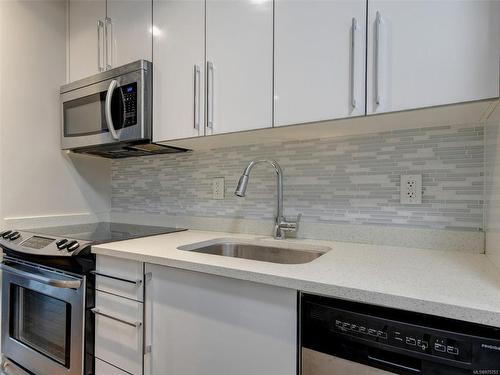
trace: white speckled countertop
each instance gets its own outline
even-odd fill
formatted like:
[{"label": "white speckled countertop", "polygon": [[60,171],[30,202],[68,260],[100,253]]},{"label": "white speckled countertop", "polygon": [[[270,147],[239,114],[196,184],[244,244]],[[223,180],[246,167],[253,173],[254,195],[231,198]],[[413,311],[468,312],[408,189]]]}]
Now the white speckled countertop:
[{"label": "white speckled countertop", "polygon": [[[307,240],[285,240],[290,244],[304,248],[322,246],[332,249],[321,257],[309,263],[296,265],[277,264],[178,250],[178,247],[215,239],[259,240],[272,244],[276,240],[260,236],[190,230],[189,231],[105,244],[93,247],[93,253],[124,258],[274,285],[335,297],[442,316],[500,327],[500,272],[485,255],[455,252],[325,241]],[[283,245],[285,241],[276,241]]]}]

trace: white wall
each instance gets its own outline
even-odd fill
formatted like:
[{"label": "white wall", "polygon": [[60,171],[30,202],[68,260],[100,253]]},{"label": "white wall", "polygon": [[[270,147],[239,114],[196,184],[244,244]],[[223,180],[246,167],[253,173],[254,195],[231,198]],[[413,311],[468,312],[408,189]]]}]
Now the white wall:
[{"label": "white wall", "polygon": [[60,150],[60,138],[61,116],[59,97],[59,88],[66,80],[66,17],[67,5],[65,0],[1,0],[0,5],[0,127],[0,217],[5,221],[0,226],[19,227],[32,225],[36,221],[24,219],[46,217],[46,221],[37,221],[38,225],[50,224],[50,217],[66,215],[65,223],[98,214],[108,214],[110,206],[110,165],[109,160],[64,154]]}]

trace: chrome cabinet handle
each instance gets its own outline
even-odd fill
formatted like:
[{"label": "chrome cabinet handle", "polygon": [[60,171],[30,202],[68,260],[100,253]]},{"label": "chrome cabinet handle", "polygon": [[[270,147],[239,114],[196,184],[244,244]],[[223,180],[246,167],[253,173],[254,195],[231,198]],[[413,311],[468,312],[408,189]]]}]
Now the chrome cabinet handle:
[{"label": "chrome cabinet handle", "polygon": [[355,54],[356,56],[355,49],[355,45],[357,26],[357,22],[356,18],[352,18],[351,31],[351,80],[350,84],[351,84],[350,90],[351,88],[351,105],[352,109],[355,109],[357,104],[356,102],[355,91]]},{"label": "chrome cabinet handle", "polygon": [[208,60],[207,65],[208,76],[207,79],[207,95],[208,99],[207,114],[207,127],[213,130],[214,126],[214,64]]},{"label": "chrome cabinet handle", "polygon": [[114,126],[111,113],[111,107],[112,95],[118,84],[116,80],[112,80],[108,88],[105,101],[105,117],[108,129],[115,140],[119,140],[119,137],[114,127]]},{"label": "chrome cabinet handle", "polygon": [[105,27],[106,49],[106,70],[110,69],[112,68],[113,46],[113,28],[112,19],[106,16],[105,21]]},{"label": "chrome cabinet handle", "polygon": [[132,280],[126,279],[119,277],[111,275],[101,273],[97,271],[93,270],[89,272],[94,275],[103,277],[113,279],[124,282],[136,285],[136,286],[140,286],[142,284],[142,280],[138,279],[139,280]]},{"label": "chrome cabinet handle", "polygon": [[81,280],[76,279],[70,280],[54,279],[35,274],[7,265],[4,263],[0,263],[0,268],[4,271],[9,272],[18,276],[42,283],[51,286],[59,288],[70,289],[76,289],[80,288],[81,284]]},{"label": "chrome cabinet handle", "polygon": [[103,40],[104,32],[103,34],[104,28],[104,24],[101,20],[97,20],[97,29],[98,49],[98,62],[97,60],[98,71],[100,72],[104,71],[103,51],[104,47],[104,38]]},{"label": "chrome cabinet handle", "polygon": [[199,65],[194,65],[194,129],[198,130],[200,129],[201,117],[200,101],[201,95],[201,71]]},{"label": "chrome cabinet handle", "polygon": [[119,322],[133,327],[138,328],[142,326],[142,322],[136,321],[131,321],[118,317],[112,315],[108,313],[103,312],[97,308],[92,308],[91,311],[96,315],[98,315],[109,319],[114,320]]},{"label": "chrome cabinet handle", "polygon": [[380,56],[381,50],[380,45],[381,23],[381,16],[378,10],[376,14],[375,27],[375,59],[374,63],[375,67],[375,83],[374,81],[375,89],[375,101],[376,105],[381,105],[380,88],[380,61],[381,57]]}]

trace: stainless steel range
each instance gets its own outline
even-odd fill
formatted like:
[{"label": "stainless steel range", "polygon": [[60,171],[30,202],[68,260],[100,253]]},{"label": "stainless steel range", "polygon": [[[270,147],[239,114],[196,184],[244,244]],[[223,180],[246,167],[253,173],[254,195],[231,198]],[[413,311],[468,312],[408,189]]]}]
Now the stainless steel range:
[{"label": "stainless steel range", "polygon": [[95,257],[90,251],[92,245],[154,235],[177,232],[185,229],[134,225],[117,223],[101,222],[102,223],[32,229],[32,230],[7,230],[0,233],[0,245],[4,254],[3,261],[0,265],[2,271],[2,298],[1,323],[2,363],[0,373],[10,374],[59,375],[90,375],[94,373],[94,314]]}]

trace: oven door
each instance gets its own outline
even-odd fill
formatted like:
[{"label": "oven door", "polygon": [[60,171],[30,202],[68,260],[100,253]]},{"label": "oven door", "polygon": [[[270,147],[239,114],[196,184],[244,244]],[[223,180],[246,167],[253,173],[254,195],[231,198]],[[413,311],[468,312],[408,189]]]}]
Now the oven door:
[{"label": "oven door", "polygon": [[61,95],[63,120],[62,133],[62,149],[73,149],[110,144],[118,142],[129,142],[149,139],[150,135],[150,118],[145,109],[150,105],[149,90],[144,70],[138,70],[126,74],[66,92]]},{"label": "oven door", "polygon": [[85,298],[85,277],[78,277],[32,264],[11,259],[6,259],[1,263],[2,275],[2,350],[4,356],[26,369],[38,375],[82,375],[83,371],[84,318]]}]

